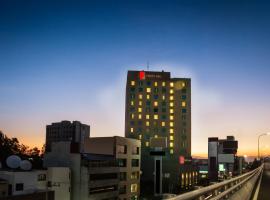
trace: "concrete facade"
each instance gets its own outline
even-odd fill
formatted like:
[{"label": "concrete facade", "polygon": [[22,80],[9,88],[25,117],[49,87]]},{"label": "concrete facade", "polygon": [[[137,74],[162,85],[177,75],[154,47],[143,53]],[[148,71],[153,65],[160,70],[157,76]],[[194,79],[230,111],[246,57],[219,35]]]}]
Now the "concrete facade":
[{"label": "concrete facade", "polygon": [[[70,141],[74,143],[74,151],[81,151],[81,145],[82,147],[85,140],[85,138],[90,138],[90,126],[77,121],[69,122],[71,121],[61,121],[63,122],[52,123],[51,125],[47,125],[46,128],[46,152],[51,151],[51,146],[52,142],[66,141]],[[76,147],[75,143],[76,144],[78,145]]]},{"label": "concrete facade", "polygon": [[[85,152],[81,153],[71,153],[72,142],[57,142],[52,144],[52,148],[51,152],[47,152],[44,157],[44,167],[68,167],[71,171],[71,200],[110,199],[117,199],[118,195],[118,182],[119,168],[114,165],[110,165],[106,163],[109,159],[102,162],[101,158],[93,159],[89,154]],[[101,180],[92,180],[90,175],[94,173],[98,179],[103,179]],[[112,180],[111,177],[107,178],[107,174],[114,174]],[[94,167],[94,163],[99,163],[99,167]]]},{"label": "concrete facade", "polygon": [[227,138],[225,139],[219,139],[216,137],[208,138],[208,174],[210,181],[219,181],[217,180],[221,178],[221,179],[229,177],[232,177],[236,171],[236,166],[238,166],[238,163],[236,163],[237,159],[236,160],[236,155],[238,147],[238,141],[235,140],[233,136],[227,136]]},{"label": "concrete facade", "polygon": [[140,159],[141,145],[139,140],[126,138],[117,136],[113,137],[102,137],[90,138],[85,142],[85,146],[84,151],[88,153],[99,154],[112,155],[116,159],[119,169],[119,181],[120,179],[119,188],[119,199],[123,200],[128,199],[138,199],[140,194],[140,167],[141,163]]},{"label": "concrete facade", "polygon": [[33,170],[29,171],[15,170],[0,170],[0,178],[6,181],[8,188],[8,194],[5,196],[21,196],[21,199],[25,197],[22,195],[28,195],[24,198],[28,197],[29,199],[32,198],[31,194],[40,193],[40,197],[42,197],[44,192],[49,191],[53,191],[53,193],[50,193],[50,199],[53,194],[53,199],[58,200],[70,200],[70,177],[69,179],[70,170],[67,168],[60,168],[54,167],[52,168],[48,168],[48,170]]}]

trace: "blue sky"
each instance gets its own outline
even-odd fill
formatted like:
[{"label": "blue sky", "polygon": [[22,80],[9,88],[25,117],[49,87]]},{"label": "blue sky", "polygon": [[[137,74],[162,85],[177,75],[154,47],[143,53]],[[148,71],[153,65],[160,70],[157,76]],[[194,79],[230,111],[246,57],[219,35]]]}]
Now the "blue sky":
[{"label": "blue sky", "polygon": [[[78,120],[91,125],[91,136],[124,135],[124,93],[126,73],[128,69],[146,69],[146,62],[150,61],[150,69],[171,71],[173,76],[184,76],[192,78],[193,86],[192,110],[193,122],[193,153],[207,153],[207,137],[216,135],[223,137],[233,133],[240,142],[240,150],[244,152],[257,150],[253,141],[257,134],[269,130],[268,119],[269,108],[270,62],[269,58],[270,36],[269,14],[270,4],[266,1],[123,1],[1,1],[0,5],[0,128],[10,136],[15,136],[30,145],[41,145],[44,140],[46,123],[63,120]],[[265,145],[266,151],[270,140],[266,139]],[[199,144],[200,150],[196,149]]]}]

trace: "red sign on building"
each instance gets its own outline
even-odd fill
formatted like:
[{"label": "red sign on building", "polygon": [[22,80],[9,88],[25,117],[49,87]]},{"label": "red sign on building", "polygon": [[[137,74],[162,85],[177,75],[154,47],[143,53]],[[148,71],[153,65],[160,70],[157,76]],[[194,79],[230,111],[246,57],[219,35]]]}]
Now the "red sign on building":
[{"label": "red sign on building", "polygon": [[179,156],[179,164],[181,165],[185,163],[185,157],[183,156]]},{"label": "red sign on building", "polygon": [[140,71],[139,74],[139,78],[140,80],[144,80],[145,78],[145,72],[144,71]]}]

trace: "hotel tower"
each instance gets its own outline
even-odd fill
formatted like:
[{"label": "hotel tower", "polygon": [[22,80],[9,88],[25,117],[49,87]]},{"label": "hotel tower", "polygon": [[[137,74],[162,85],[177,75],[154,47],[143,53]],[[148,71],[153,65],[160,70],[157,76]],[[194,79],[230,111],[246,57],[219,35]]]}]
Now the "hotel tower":
[{"label": "hotel tower", "polygon": [[164,192],[174,192],[181,186],[181,176],[183,169],[181,166],[186,158],[191,157],[191,79],[187,78],[171,78],[170,72],[138,71],[128,71],[126,86],[126,101],[125,124],[125,136],[129,138],[135,138],[141,140],[141,167],[142,171],[141,180],[141,186],[142,190],[150,190],[158,194]]}]

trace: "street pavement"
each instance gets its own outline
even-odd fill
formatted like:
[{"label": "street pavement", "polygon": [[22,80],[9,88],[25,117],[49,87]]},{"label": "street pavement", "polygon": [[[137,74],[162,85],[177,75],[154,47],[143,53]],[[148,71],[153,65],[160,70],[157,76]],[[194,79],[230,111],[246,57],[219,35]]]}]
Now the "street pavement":
[{"label": "street pavement", "polygon": [[259,191],[258,200],[270,200],[270,162],[268,162],[270,161],[266,162],[265,161],[263,174],[260,187]]}]

